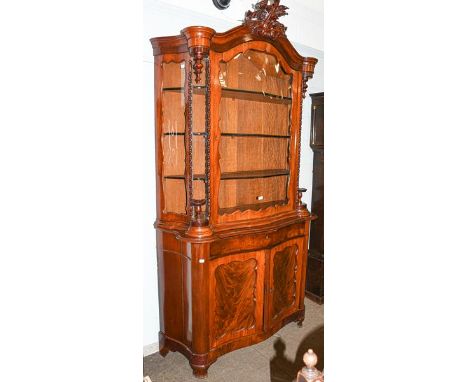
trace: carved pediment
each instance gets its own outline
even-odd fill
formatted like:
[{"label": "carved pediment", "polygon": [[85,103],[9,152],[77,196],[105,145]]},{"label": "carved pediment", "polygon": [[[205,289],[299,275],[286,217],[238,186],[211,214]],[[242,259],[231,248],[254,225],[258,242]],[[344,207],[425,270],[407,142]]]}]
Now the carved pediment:
[{"label": "carved pediment", "polygon": [[275,40],[280,37],[286,37],[285,33],[288,28],[278,21],[278,18],[288,14],[287,11],[288,7],[279,4],[281,0],[262,0],[255,3],[253,11],[247,11],[245,15],[244,24],[249,28],[251,33],[258,36]]}]

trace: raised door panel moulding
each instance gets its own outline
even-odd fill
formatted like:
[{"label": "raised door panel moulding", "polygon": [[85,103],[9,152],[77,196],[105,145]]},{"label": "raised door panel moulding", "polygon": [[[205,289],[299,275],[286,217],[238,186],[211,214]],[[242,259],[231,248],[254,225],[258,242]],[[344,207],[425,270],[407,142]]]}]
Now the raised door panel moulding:
[{"label": "raised door panel moulding", "polygon": [[283,313],[283,311],[293,306],[296,300],[297,266],[298,245],[294,244],[274,253],[273,262],[273,319],[275,319]]},{"label": "raised door panel moulding", "polygon": [[255,312],[257,296],[256,286],[257,278],[257,263],[256,259],[252,258],[244,261],[235,261],[225,264],[219,265],[215,271],[216,286],[215,291],[215,337],[216,341],[220,341],[224,335],[233,334],[242,330],[248,330],[255,327]]}]

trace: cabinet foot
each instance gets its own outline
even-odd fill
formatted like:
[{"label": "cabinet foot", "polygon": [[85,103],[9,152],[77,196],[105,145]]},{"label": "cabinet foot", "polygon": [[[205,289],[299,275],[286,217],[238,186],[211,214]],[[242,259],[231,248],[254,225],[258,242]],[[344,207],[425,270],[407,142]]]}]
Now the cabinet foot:
[{"label": "cabinet foot", "polygon": [[197,378],[202,379],[206,379],[208,376],[208,367],[204,367],[191,365],[191,366],[193,370],[193,375]]},{"label": "cabinet foot", "polygon": [[303,320],[304,322],[303,318],[302,320],[297,321],[297,326],[300,328],[304,327],[303,326]]},{"label": "cabinet foot", "polygon": [[159,350],[159,352],[162,357],[167,357],[165,356],[169,353],[169,349],[167,348],[163,348]]}]

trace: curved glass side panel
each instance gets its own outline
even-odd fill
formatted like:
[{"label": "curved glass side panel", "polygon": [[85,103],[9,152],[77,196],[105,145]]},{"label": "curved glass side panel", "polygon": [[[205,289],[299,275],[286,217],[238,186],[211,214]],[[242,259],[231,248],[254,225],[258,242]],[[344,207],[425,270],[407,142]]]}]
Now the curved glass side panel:
[{"label": "curved glass side panel", "polygon": [[219,79],[221,86],[220,119],[219,123],[221,134],[219,149],[221,175],[219,193],[219,214],[228,214],[240,210],[258,210],[274,205],[287,204],[288,200],[290,140],[290,133],[292,98],[292,75],[287,74],[273,55],[253,50],[248,50],[237,55],[230,61],[220,63]]},{"label": "curved glass side panel", "polygon": [[184,94],[185,74],[185,62],[171,62],[162,64],[162,134],[161,138],[163,159],[162,166],[162,178],[164,201],[163,213],[167,213],[186,214],[185,159],[185,98]]}]

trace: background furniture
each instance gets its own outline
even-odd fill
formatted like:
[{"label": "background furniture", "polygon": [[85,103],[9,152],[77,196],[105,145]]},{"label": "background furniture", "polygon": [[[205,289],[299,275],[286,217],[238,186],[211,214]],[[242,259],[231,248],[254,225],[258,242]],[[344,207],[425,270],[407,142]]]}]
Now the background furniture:
[{"label": "background furniture", "polygon": [[304,293],[308,235],[311,216],[301,200],[303,189],[299,188],[300,149],[302,102],[317,59],[301,57],[285,37],[285,27],[276,20],[285,13],[287,8],[264,0],[256,4],[254,11],[247,12],[243,25],[219,34],[209,27],[187,27],[179,36],[151,38],[155,60],[155,74],[157,217],[156,223],[160,318],[160,352],[163,356],[169,351],[179,351],[187,357],[196,376],[206,376],[208,367],[222,354],[264,340],[291,321],[304,321]]},{"label": "background furniture", "polygon": [[312,118],[310,140],[310,145],[314,153],[313,166],[313,178],[311,210],[318,218],[310,224],[310,238],[307,265],[306,295],[316,302],[322,304],[324,300],[324,92],[310,95],[312,99]]}]

